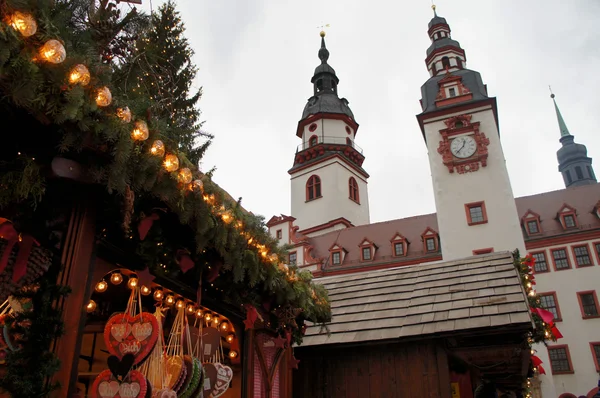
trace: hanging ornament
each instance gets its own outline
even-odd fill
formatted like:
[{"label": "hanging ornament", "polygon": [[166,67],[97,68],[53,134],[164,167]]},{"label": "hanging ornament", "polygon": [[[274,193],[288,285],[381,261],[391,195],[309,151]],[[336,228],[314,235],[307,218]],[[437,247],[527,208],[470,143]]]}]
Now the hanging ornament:
[{"label": "hanging ornament", "polygon": [[101,293],[107,290],[108,286],[107,282],[103,280],[102,280],[96,284],[95,289],[97,292]]},{"label": "hanging ornament", "polygon": [[96,104],[100,107],[105,107],[109,105],[112,101],[112,95],[108,87],[104,86],[104,87],[99,88],[96,93],[96,99],[95,97]]},{"label": "hanging ornament", "polygon": [[86,311],[89,313],[90,313],[94,312],[97,306],[96,302],[94,300],[90,300],[86,307]]},{"label": "hanging ornament", "polygon": [[201,192],[203,188],[203,184],[202,180],[198,179],[196,180],[195,180],[191,183],[190,190]]},{"label": "hanging ornament", "polygon": [[176,171],[179,167],[179,161],[177,156],[173,154],[167,154],[164,161],[164,165],[165,169],[169,172],[172,172]]},{"label": "hanging ornament", "polygon": [[29,37],[35,34],[37,30],[37,24],[35,20],[31,14],[16,11],[10,18],[10,23],[13,28],[17,30],[25,37]]},{"label": "hanging ornament", "polygon": [[85,86],[89,84],[90,80],[90,73],[88,69],[85,65],[81,64],[76,64],[71,70],[69,74],[69,82],[72,84],[79,84]]},{"label": "hanging ornament", "polygon": [[113,284],[118,285],[123,281],[123,277],[121,273],[120,272],[116,272],[112,274],[110,279]]},{"label": "hanging ornament", "polygon": [[181,168],[178,174],[178,182],[182,183],[183,184],[189,184],[192,180],[192,173],[190,169],[188,168]]},{"label": "hanging ornament", "polygon": [[118,108],[116,112],[118,118],[119,117],[124,123],[128,123],[130,122],[132,118],[132,114],[129,108],[127,107],[121,107],[123,108]]},{"label": "hanging ornament", "polygon": [[133,140],[140,141],[144,141],[148,138],[149,134],[149,130],[146,122],[142,120],[138,120],[135,122],[135,126],[131,133],[131,136]]},{"label": "hanging ornament", "polygon": [[58,64],[63,62],[66,57],[66,53],[65,49],[63,45],[59,40],[51,39],[46,42],[40,49],[40,56],[46,61],[54,64]]},{"label": "hanging ornament", "polygon": [[164,143],[160,140],[155,140],[152,145],[150,149],[150,153],[155,156],[162,157],[164,156],[165,152],[165,148]]}]

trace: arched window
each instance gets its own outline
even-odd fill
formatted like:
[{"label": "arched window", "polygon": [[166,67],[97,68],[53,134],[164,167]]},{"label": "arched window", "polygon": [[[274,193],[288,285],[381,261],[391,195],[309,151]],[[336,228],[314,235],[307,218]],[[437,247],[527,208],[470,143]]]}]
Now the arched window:
[{"label": "arched window", "polygon": [[317,90],[317,92],[319,92],[323,90],[323,83],[322,79],[318,79],[317,82],[317,86],[316,84]]},{"label": "arched window", "polygon": [[443,69],[450,68],[450,65],[449,58],[446,56],[442,58],[442,67]]},{"label": "arched window", "polygon": [[576,174],[578,179],[583,179],[583,174],[582,170],[580,166],[576,166],[575,168]]},{"label": "arched window", "polygon": [[433,62],[431,68],[433,74],[435,74],[436,70],[436,62]]},{"label": "arched window", "polygon": [[319,176],[313,175],[308,180],[306,186],[306,200],[308,201],[316,199],[321,197],[321,181]]},{"label": "arched window", "polygon": [[315,135],[314,135],[310,137],[309,142],[309,147],[312,147],[318,144],[318,137]]},{"label": "arched window", "polygon": [[354,177],[350,177],[349,182],[349,198],[354,201],[358,203],[360,203],[359,196],[359,190],[358,185]]}]

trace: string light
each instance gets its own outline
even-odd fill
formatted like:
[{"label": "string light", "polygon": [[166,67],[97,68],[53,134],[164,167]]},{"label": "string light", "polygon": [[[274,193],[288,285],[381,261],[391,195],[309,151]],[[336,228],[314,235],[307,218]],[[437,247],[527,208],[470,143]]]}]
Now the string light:
[{"label": "string light", "polygon": [[164,165],[165,169],[169,172],[173,172],[177,170],[179,167],[179,160],[177,156],[173,154],[167,154],[164,161]]},{"label": "string light", "polygon": [[199,309],[195,312],[197,313],[195,314],[197,318],[201,318],[203,315],[203,313],[201,309]]},{"label": "string light", "polygon": [[53,39],[49,39],[40,49],[40,56],[46,61],[55,64],[61,63],[65,60],[66,56],[66,51],[63,45],[60,41]]},{"label": "string light", "polygon": [[118,108],[116,112],[118,118],[119,117],[124,123],[128,123],[130,122],[132,118],[132,114],[129,108],[127,107],[121,107],[123,108]]},{"label": "string light", "polygon": [[154,297],[155,300],[159,301],[163,299],[164,295],[162,290],[158,289],[154,292],[153,298]]},{"label": "string light", "polygon": [[146,296],[150,294],[151,293],[151,289],[144,285],[145,286],[142,286],[140,290],[142,295]]},{"label": "string light", "polygon": [[212,318],[211,314],[210,313],[206,313],[204,317],[205,317],[205,320],[206,322],[210,322]]},{"label": "string light", "polygon": [[160,140],[155,140],[152,145],[150,149],[150,153],[155,156],[162,157],[164,156],[165,152],[165,148],[164,143]]},{"label": "string light", "polygon": [[96,284],[95,289],[97,292],[102,293],[107,290],[108,286],[108,284],[106,281],[102,280]]},{"label": "string light", "polygon": [[128,286],[130,289],[134,289],[138,284],[138,279],[134,277],[130,277],[128,281]]},{"label": "string light", "polygon": [[18,31],[25,37],[29,37],[35,34],[37,30],[37,24],[35,20],[31,14],[16,11],[10,18],[10,23],[12,27]]},{"label": "string light", "polygon": [[173,305],[175,302],[175,300],[173,296],[172,295],[168,295],[170,296],[167,296],[165,300],[168,306],[169,305]]},{"label": "string light", "polygon": [[232,343],[235,337],[235,335],[233,334],[229,334],[228,336],[227,334],[226,340],[227,342]]},{"label": "string light", "polygon": [[187,307],[187,312],[191,314],[195,312],[195,308],[193,304],[189,304]]},{"label": "string light", "polygon": [[112,274],[110,279],[113,284],[118,285],[123,281],[123,277],[120,272],[116,272]]},{"label": "string light", "polygon": [[140,141],[145,141],[149,136],[149,130],[146,122],[142,120],[138,120],[135,122],[135,126],[131,133],[131,136],[133,140]]},{"label": "string light", "polygon": [[108,87],[105,87],[107,86],[99,88],[96,92],[96,96],[95,100],[97,105],[100,107],[105,107],[109,105],[112,101],[112,95]]},{"label": "string light", "polygon": [[184,308],[185,304],[186,303],[182,300],[178,300],[176,304],[176,307],[179,309]]},{"label": "string light", "polygon": [[229,357],[232,359],[236,358],[238,355],[236,351],[232,350],[229,353]]},{"label": "string light", "polygon": [[90,300],[86,307],[86,311],[89,313],[90,313],[94,312],[97,307],[97,305],[95,301],[94,300]]},{"label": "string light", "polygon": [[178,181],[182,184],[189,184],[192,180],[193,176],[191,170],[188,168],[183,168],[179,170],[178,177]]},{"label": "string light", "polygon": [[227,321],[223,321],[219,326],[219,327],[221,330],[222,331],[227,331],[229,326],[229,325]]},{"label": "string light", "polygon": [[69,74],[69,82],[72,84],[79,84],[85,86],[89,84],[90,80],[90,73],[88,69],[85,65],[81,64],[76,64],[71,70]]}]

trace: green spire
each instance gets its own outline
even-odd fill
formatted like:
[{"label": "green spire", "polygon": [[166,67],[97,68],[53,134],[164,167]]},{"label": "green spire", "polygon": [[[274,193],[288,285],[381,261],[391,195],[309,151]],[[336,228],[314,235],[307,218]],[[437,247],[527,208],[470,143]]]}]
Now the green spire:
[{"label": "green spire", "polygon": [[569,136],[571,135],[568,129],[559,109],[555,100],[555,96],[552,92],[551,97],[553,100],[557,117],[558,122],[561,135],[561,137]]}]

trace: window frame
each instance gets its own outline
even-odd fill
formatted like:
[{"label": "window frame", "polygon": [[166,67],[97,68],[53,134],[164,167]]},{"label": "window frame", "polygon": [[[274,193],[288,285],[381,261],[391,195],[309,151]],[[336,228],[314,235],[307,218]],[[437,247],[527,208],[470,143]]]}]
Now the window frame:
[{"label": "window frame", "polygon": [[[394,236],[390,241],[392,248],[392,256],[395,257],[406,257],[408,253],[408,241],[401,235],[397,233]],[[402,254],[397,254],[396,249],[396,244],[402,244],[403,252]]]},{"label": "window frame", "polygon": [[277,229],[276,232],[276,238],[278,239],[282,239],[282,229]]},{"label": "window frame", "polygon": [[[467,203],[464,205],[467,219],[467,224],[470,226],[479,225],[488,223],[488,218],[486,209],[485,205],[485,201],[480,201],[476,202]],[[471,215],[471,209],[477,207],[481,207],[483,220],[481,221],[473,221]]]},{"label": "window frame", "polygon": [[[591,242],[592,248],[595,254],[595,257],[599,265],[600,265],[600,246],[600,241],[593,241],[595,242]],[[597,245],[599,246],[598,248],[597,248],[596,244]]]},{"label": "window frame", "polygon": [[[588,290],[586,291],[579,291],[576,293],[582,317],[582,319],[586,320],[589,319],[595,319],[600,318],[600,304],[599,304],[597,295],[595,290]],[[586,315],[584,311],[583,304],[581,296],[585,294],[592,294],[592,298],[593,298],[596,310],[597,315]]]},{"label": "window frame", "polygon": [[[343,260],[342,255],[342,250],[340,249],[335,249],[337,250],[332,250],[330,253],[330,261],[332,265],[341,265]],[[334,254],[340,255],[339,256],[339,262],[335,262],[334,259],[335,258]]]},{"label": "window frame", "polygon": [[[542,271],[539,271],[535,269],[535,264],[533,268],[533,273],[536,274],[547,273],[551,272],[551,264],[549,263],[547,254],[546,250],[542,250],[540,251],[533,252],[529,253],[533,256],[537,254],[541,254],[544,256],[544,260],[546,264],[546,270]],[[538,260],[536,257],[536,265],[538,264]]]},{"label": "window frame", "polygon": [[[552,291],[548,292],[538,293],[538,296],[553,296],[554,302],[555,305],[558,318],[556,318],[552,321],[557,322],[562,322],[562,315],[560,309],[559,301],[558,301],[556,292],[555,291]],[[551,311],[547,309],[541,304],[541,300],[540,299],[540,304],[541,308],[546,309],[547,311]]]},{"label": "window frame", "polygon": [[597,356],[594,347],[596,346],[600,347],[600,341],[596,342],[589,342],[592,353],[592,356],[594,360],[594,362],[596,369],[597,372],[600,372],[600,354],[598,355]]},{"label": "window frame", "polygon": [[[309,138],[308,143],[308,148],[311,148],[319,144],[318,136],[317,135],[313,135]],[[313,144],[313,140],[314,138],[315,142]]]},{"label": "window frame", "polygon": [[[563,344],[561,345],[552,345],[547,347],[548,351],[548,359],[550,363],[550,365],[551,371],[553,375],[570,374],[574,374],[574,370],[570,354],[569,348],[567,344]],[[559,349],[564,349],[566,354],[567,359],[569,366],[569,370],[567,371],[555,371],[553,365],[553,363],[550,357],[550,351],[553,350],[557,350]]]},{"label": "window frame", "polygon": [[[371,246],[362,246],[361,249],[361,261],[372,261],[373,257],[372,248]],[[369,258],[365,258],[365,250],[368,250],[369,254]]]},{"label": "window frame", "polygon": [[[563,246],[565,247],[561,247],[551,248],[550,251],[554,269],[554,271],[563,271],[572,269],[572,266],[569,257],[569,251],[567,246]],[[564,250],[566,256],[565,258],[567,262],[568,267],[558,269],[556,264],[556,260],[554,256],[554,251]]]},{"label": "window frame", "polygon": [[[360,252],[360,256],[361,262],[368,262],[373,261],[376,254],[376,252],[377,248],[374,243],[367,238],[363,238],[358,246],[359,246]],[[369,248],[370,252],[370,258],[365,260],[364,255],[364,249],[367,249],[365,248]]]},{"label": "window frame", "polygon": [[[306,186],[306,202],[312,201],[323,197],[322,195],[322,191],[321,180],[319,176],[315,174],[313,174],[307,179]],[[318,184],[318,187],[319,194],[317,197],[317,188],[316,188]],[[310,192],[312,191],[313,195],[312,199],[310,196]],[[311,184],[312,180],[316,180],[317,181]]]},{"label": "window frame", "polygon": [[[575,229],[579,227],[579,223],[576,212],[576,209],[572,207],[567,204],[563,204],[558,213],[559,217],[559,220],[563,229],[566,230],[570,230]],[[567,216],[572,216],[575,225],[571,227],[567,227],[565,217]],[[565,211],[566,208],[569,211]]]},{"label": "window frame", "polygon": [[[571,246],[572,253],[574,260],[576,268],[583,268],[595,266],[592,254],[590,252],[589,246],[586,242],[585,244],[583,244]],[[587,255],[589,259],[589,264],[580,265],[578,262],[576,253],[575,249],[582,248],[583,248],[584,246],[587,251]]]},{"label": "window frame", "polygon": [[[422,250],[424,254],[439,253],[440,251],[440,243],[439,236],[438,232],[429,227],[428,226],[421,235],[422,246]],[[432,237],[435,245],[435,250],[428,250],[427,243],[427,239],[431,239]]]},{"label": "window frame", "polygon": [[358,204],[360,204],[360,192],[358,184],[356,180],[352,175],[349,179],[348,183],[349,195],[349,199],[353,201]]},{"label": "window frame", "polygon": [[[291,265],[297,265],[297,251],[293,251],[288,253],[288,263]],[[295,259],[292,263],[291,256],[294,255],[295,255]]]}]

